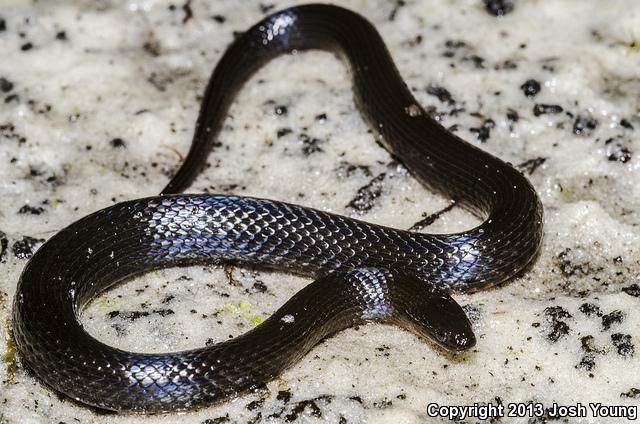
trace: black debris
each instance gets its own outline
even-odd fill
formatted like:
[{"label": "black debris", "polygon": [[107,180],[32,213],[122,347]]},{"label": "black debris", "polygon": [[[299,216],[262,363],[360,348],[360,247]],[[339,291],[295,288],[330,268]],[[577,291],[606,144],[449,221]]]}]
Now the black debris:
[{"label": "black debris", "polygon": [[191,7],[191,4],[192,0],[187,0],[183,6],[182,8],[184,13],[183,24],[185,24],[190,20],[193,18],[193,11]]},{"label": "black debris", "polygon": [[220,24],[224,23],[226,21],[226,17],[218,14],[219,15],[213,15],[211,18],[215,21]]},{"label": "black debris", "polygon": [[18,214],[23,214],[40,215],[43,211],[44,213],[44,208],[40,207],[33,207],[29,205],[25,204],[25,205],[21,207],[18,211]]},{"label": "black debris", "polygon": [[633,130],[634,128],[632,124],[626,119],[622,118],[624,119],[621,119],[620,124],[624,128]]},{"label": "black debris", "polygon": [[445,213],[449,211],[456,205],[453,201],[451,204],[441,210],[434,213],[426,216],[422,219],[413,224],[409,229],[409,231],[419,231],[427,227],[437,220],[441,216]]},{"label": "black debris", "polygon": [[278,391],[278,393],[276,397],[276,399],[285,403],[287,403],[291,400],[292,396],[292,392],[288,390],[280,390],[282,391]]},{"label": "black debris", "polygon": [[515,110],[511,109],[508,109],[506,115],[506,116],[509,121],[513,123],[518,122],[519,118],[519,114]]},{"label": "black debris", "polygon": [[13,90],[14,86],[12,82],[7,79],[3,77],[0,77],[0,89],[3,93],[7,93]]},{"label": "black debris", "polygon": [[152,311],[152,312],[159,315],[163,317],[165,317],[169,315],[173,315],[175,312],[171,309],[156,309]]},{"label": "black debris", "polygon": [[533,109],[533,113],[535,116],[539,116],[545,114],[556,114],[560,113],[564,110],[561,106],[557,105],[541,104],[535,104]]},{"label": "black debris", "polygon": [[0,263],[1,263],[5,262],[7,249],[8,247],[8,240],[5,233],[1,231],[0,232]]},{"label": "black debris", "polygon": [[640,389],[636,388],[631,388],[628,392],[620,394],[620,397],[633,398],[640,398]]},{"label": "black debris", "polygon": [[305,412],[314,417],[318,418],[322,418],[322,413],[320,405],[326,405],[332,402],[332,396],[327,395],[323,395],[312,399],[303,400],[294,404],[291,412],[285,416],[285,421],[290,422],[295,421],[299,416],[301,414]]},{"label": "black debris", "polygon": [[581,369],[588,371],[592,371],[595,366],[595,355],[598,354],[603,353],[601,349],[598,349],[595,345],[593,336],[588,335],[581,338],[581,349],[584,353],[584,354],[576,368]]},{"label": "black debris", "polygon": [[517,165],[515,167],[523,172],[527,171],[526,172],[530,175],[539,167],[546,162],[547,158],[542,157],[535,158],[529,159]]},{"label": "black debris", "polygon": [[4,18],[0,17],[0,32],[2,32],[6,30],[6,20]]},{"label": "black debris", "polygon": [[571,314],[563,308],[559,306],[554,306],[552,307],[548,307],[544,309],[544,314],[550,330],[546,336],[548,340],[554,343],[569,334],[570,328],[564,319],[571,318]]},{"label": "black debris", "polygon": [[452,40],[450,39],[445,41],[445,46],[450,49],[458,49],[466,46],[467,45],[464,41],[460,40]]},{"label": "black debris", "polygon": [[12,247],[12,251],[15,257],[19,259],[25,259],[30,258],[33,254],[33,250],[35,246],[45,241],[42,239],[38,239],[31,237],[25,235],[22,239],[15,242]]},{"label": "black debris", "polygon": [[483,0],[485,5],[485,10],[492,15],[499,17],[504,16],[509,13],[513,11],[514,5],[512,0]]},{"label": "black debris", "polygon": [[60,41],[64,41],[68,40],[68,38],[66,32],[67,31],[58,31],[56,34],[55,38]]},{"label": "black debris", "polygon": [[123,139],[119,138],[115,138],[111,140],[110,143],[113,148],[122,149],[126,148],[126,143]]},{"label": "black debris", "polygon": [[220,424],[229,423],[232,421],[227,413],[226,415],[217,417],[212,419],[206,419],[201,423],[204,424]]},{"label": "black debris", "polygon": [[541,90],[541,86],[539,82],[533,79],[530,79],[524,82],[520,87],[523,91],[526,97],[530,98],[534,98],[539,92]]},{"label": "black debris", "polygon": [[355,164],[345,161],[341,161],[339,166],[336,170],[339,177],[350,177],[358,173],[368,177],[370,177],[372,174],[370,167],[366,165]]},{"label": "black debris", "polygon": [[279,105],[274,108],[274,113],[279,116],[286,116],[288,113],[288,109],[286,106],[282,105]]},{"label": "black debris", "polygon": [[625,319],[625,315],[621,310],[616,310],[608,314],[602,316],[602,324],[603,330],[609,330],[612,325],[621,323]]},{"label": "black debris", "polygon": [[574,122],[573,129],[573,133],[577,135],[590,135],[593,130],[597,127],[598,121],[590,116],[578,115]]},{"label": "black debris", "polygon": [[640,297],[640,286],[637,284],[632,284],[628,286],[623,288],[622,287],[622,291],[631,296],[636,297]]},{"label": "black debris", "polygon": [[406,5],[405,1],[403,0],[396,0],[394,7],[390,13],[388,17],[389,21],[393,21],[397,15],[399,9]]},{"label": "black debris", "polygon": [[320,146],[322,140],[317,138],[308,136],[308,135],[303,133],[299,136],[299,140],[304,144],[302,150],[305,156],[318,152],[322,152],[324,150]]},{"label": "black debris", "polygon": [[[610,147],[608,151],[607,158],[610,161],[625,163],[632,159],[632,152],[628,148],[624,147],[617,143]],[[609,143],[611,139],[604,143]]]},{"label": "black debris", "polygon": [[264,14],[268,13],[271,10],[276,6],[273,4],[262,4],[262,2],[259,6],[260,11]]},{"label": "black debris", "polygon": [[143,317],[148,317],[151,313],[147,311],[129,311],[123,312],[115,310],[117,311],[112,311],[107,314],[109,318],[113,319],[114,318],[119,317],[126,320],[134,321]]},{"label": "black debris", "polygon": [[288,128],[281,128],[279,129],[278,129],[276,134],[278,138],[284,137],[286,135],[292,133],[292,129]]},{"label": "black debris", "polygon": [[469,61],[472,62],[475,68],[478,69],[484,69],[485,67],[484,65],[485,59],[477,55],[472,55],[470,56],[465,57],[461,60],[465,61]]},{"label": "black debris", "polygon": [[370,181],[368,184],[360,188],[353,199],[347,204],[347,207],[362,212],[370,210],[374,205],[375,201],[382,193],[383,184],[382,183],[387,173],[381,173]]},{"label": "black debris", "polygon": [[21,51],[27,51],[31,50],[34,47],[33,44],[34,43],[28,42],[20,46]]},{"label": "black debris", "polygon": [[632,342],[631,335],[619,333],[615,333],[611,335],[611,339],[613,344],[617,349],[618,354],[625,357],[633,357],[635,348]]},{"label": "black debris", "polygon": [[251,402],[245,406],[245,408],[251,411],[252,411],[260,407],[264,404],[265,400],[266,399],[262,398]]},{"label": "black debris", "polygon": [[487,141],[490,136],[491,129],[495,127],[495,122],[491,119],[485,119],[480,127],[476,127],[470,128],[470,132],[476,133],[478,140],[483,143]]},{"label": "black debris", "polygon": [[450,105],[454,105],[455,101],[452,97],[451,93],[443,87],[431,84],[427,87],[426,92],[431,95],[437,97],[440,102],[446,103]]},{"label": "black debris", "polygon": [[590,317],[595,316],[601,317],[603,314],[599,306],[596,305],[592,303],[584,303],[579,307],[579,311],[586,315]]}]

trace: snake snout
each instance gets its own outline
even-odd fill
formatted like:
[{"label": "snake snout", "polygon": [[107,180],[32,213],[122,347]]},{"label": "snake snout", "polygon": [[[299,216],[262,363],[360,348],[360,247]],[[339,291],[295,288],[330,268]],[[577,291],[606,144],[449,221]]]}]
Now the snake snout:
[{"label": "snake snout", "polygon": [[475,345],[476,339],[469,321],[462,307],[445,291],[435,288],[427,282],[413,276],[400,276],[401,281],[396,282],[395,286],[399,288],[394,303],[403,316],[402,324],[415,333],[434,342],[445,349],[454,352],[466,351]]}]

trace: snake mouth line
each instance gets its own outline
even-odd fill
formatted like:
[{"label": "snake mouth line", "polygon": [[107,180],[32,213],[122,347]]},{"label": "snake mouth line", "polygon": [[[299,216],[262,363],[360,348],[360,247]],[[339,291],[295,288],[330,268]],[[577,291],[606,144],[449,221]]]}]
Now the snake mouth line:
[{"label": "snake mouth line", "polygon": [[[212,405],[266,384],[298,361],[321,340],[351,326],[369,322],[382,322],[401,326],[451,352],[468,351],[477,342],[463,309],[450,297],[451,292],[470,293],[506,281],[525,267],[538,251],[542,237],[542,206],[531,184],[516,169],[445,130],[420,107],[401,78],[382,39],[372,24],[356,13],[340,7],[314,4],[294,7],[271,14],[236,38],[216,65],[202,100],[191,147],[179,170],[159,196],[123,202],[88,215],[52,236],[34,255],[22,271],[14,302],[13,334],[22,361],[49,387],[85,404],[122,413],[159,413],[188,410]],[[406,166],[418,181],[486,220],[476,228],[455,234],[422,234],[381,226],[301,206],[265,199],[219,195],[181,195],[202,169],[220,131],[229,106],[242,84],[259,68],[280,54],[320,48],[336,53],[350,66],[355,102],[364,117],[383,139],[385,148]],[[262,324],[238,338],[198,349],[160,354],[127,352],[102,343],[86,333],[77,320],[79,309],[95,296],[127,278],[154,269],[198,263],[224,263],[229,261],[304,275],[314,279]]]}]

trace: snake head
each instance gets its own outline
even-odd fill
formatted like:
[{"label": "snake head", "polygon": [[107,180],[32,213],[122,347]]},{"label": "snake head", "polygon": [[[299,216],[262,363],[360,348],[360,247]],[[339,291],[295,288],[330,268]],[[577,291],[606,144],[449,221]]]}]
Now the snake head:
[{"label": "snake head", "polygon": [[405,276],[402,281],[398,281],[397,287],[401,288],[401,293],[395,296],[394,305],[399,312],[401,318],[399,324],[420,336],[429,339],[448,351],[457,352],[466,351],[475,345],[476,339],[469,321],[462,307],[445,291],[434,287],[428,283],[415,277]]},{"label": "snake head", "polygon": [[434,340],[440,346],[448,350],[456,352],[466,351],[475,345],[476,339],[469,321],[462,307],[449,295],[443,291],[438,290],[433,292],[425,298],[426,308],[423,317],[427,333],[430,339]]}]

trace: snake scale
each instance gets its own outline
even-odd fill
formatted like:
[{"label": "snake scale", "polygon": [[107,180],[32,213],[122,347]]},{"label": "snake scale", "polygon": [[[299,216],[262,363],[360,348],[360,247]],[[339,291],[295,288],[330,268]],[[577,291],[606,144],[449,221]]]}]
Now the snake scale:
[{"label": "snake scale", "polygon": [[[122,202],[84,217],[55,234],[33,255],[20,276],[14,303],[14,337],[23,362],[49,387],[81,402],[101,408],[127,413],[154,413],[192,409],[219,402],[265,384],[301,358],[322,339],[350,326],[372,321],[397,324],[452,351],[464,351],[476,343],[471,327],[461,307],[448,295],[453,292],[472,292],[499,284],[523,269],[537,252],[542,238],[542,205],[527,179],[510,165],[454,136],[426,114],[403,82],[379,33],[369,21],[354,12],[336,6],[315,4],[288,8],[266,17],[235,39],[215,67],[204,95],[190,150],[180,169],[159,196]],[[425,186],[452,199],[484,221],[479,226],[462,233],[439,235],[412,233],[274,200],[232,196],[181,194],[202,169],[237,91],[256,70],[280,54],[312,49],[332,51],[349,64],[357,108],[379,136],[382,144]],[[155,269],[180,265],[229,262],[290,272],[315,279],[258,327],[237,338],[194,350],[156,354],[126,352],[99,342],[84,331],[77,318],[80,311],[94,297],[122,280]]]}]

